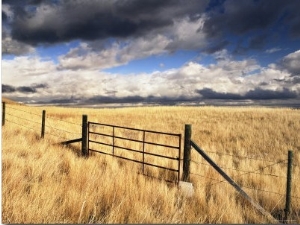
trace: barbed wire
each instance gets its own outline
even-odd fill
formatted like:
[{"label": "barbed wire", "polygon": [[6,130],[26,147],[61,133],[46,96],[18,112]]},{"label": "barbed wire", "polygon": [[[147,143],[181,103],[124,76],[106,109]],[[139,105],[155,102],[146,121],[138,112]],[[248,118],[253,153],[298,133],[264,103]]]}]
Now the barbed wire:
[{"label": "barbed wire", "polygon": [[44,126],[46,127],[50,127],[50,128],[64,132],[72,134],[82,134],[78,132],[79,133],[76,133],[68,131],[58,128],[47,125]]},{"label": "barbed wire", "polygon": [[232,157],[245,158],[252,160],[255,160],[269,162],[276,162],[274,161],[262,158],[258,158],[252,157],[244,156],[233,154],[222,153],[218,152],[206,151],[208,153],[216,154],[220,155],[224,155]]},{"label": "barbed wire", "polygon": [[[57,128],[47,125],[45,125],[45,127],[49,127],[53,129],[58,130],[63,132],[68,133],[75,135],[80,134],[81,136],[81,133],[76,133],[72,132]],[[31,127],[26,126],[19,123],[13,121],[6,118],[6,121],[10,122],[15,124],[35,131],[35,129]],[[38,122],[27,119],[17,116],[7,113],[6,114],[16,118],[24,120],[35,123],[40,124],[40,122]],[[59,137],[59,138],[64,139],[61,135],[54,134],[49,132],[50,133],[46,133],[49,135]]]},{"label": "barbed wire", "polygon": [[33,121],[28,119],[24,118],[14,115],[7,113],[6,114],[17,118],[20,119],[24,120],[35,123],[40,124],[40,122]]},{"label": "barbed wire", "polygon": [[68,121],[63,120],[56,118],[48,116],[45,117],[47,118],[59,121],[74,125],[81,127],[82,127],[82,125]]},{"label": "barbed wire", "polygon": [[[281,176],[273,174],[270,174],[258,173],[250,171],[240,170],[236,168],[229,168],[218,165],[220,168],[229,170],[233,170],[242,172],[255,174],[260,175],[268,176],[272,176],[280,178],[286,178],[285,176]],[[199,164],[211,167],[211,165],[205,163],[197,162],[193,160],[190,161],[196,164],[201,165]]]},{"label": "barbed wire", "polygon": [[282,196],[284,196],[286,195],[281,193],[269,191],[261,189],[251,187],[245,186],[243,184],[242,188],[250,189],[263,192],[274,194]]},{"label": "barbed wire", "polygon": [[14,124],[24,127],[28,129],[34,130],[35,132],[35,129],[30,127],[28,127],[24,125],[21,125],[21,124],[5,119],[8,121]]},{"label": "barbed wire", "polygon": [[47,133],[47,135],[50,135],[61,139],[65,139],[65,138],[59,135],[52,133]]},{"label": "barbed wire", "polygon": [[[221,182],[223,182],[218,179],[213,178],[209,177],[203,175],[190,172],[190,174],[197,176],[198,176],[212,180],[218,181]],[[224,179],[224,181],[225,181],[225,180]]]},{"label": "barbed wire", "polygon": [[[47,127],[51,129],[52,132],[47,132],[47,134],[49,134],[53,136],[58,137],[62,139],[66,139],[66,137],[62,137],[61,133],[67,133],[73,136],[71,137],[73,138],[79,135],[81,136],[83,134],[79,133],[71,132],[66,130],[54,127],[55,126],[48,125],[49,123],[45,125],[46,129]],[[69,136],[68,139],[70,138]]]},{"label": "barbed wire", "polygon": [[[271,164],[259,169],[252,171],[247,172],[242,174],[239,174],[234,178],[238,177],[243,176],[250,173],[253,173],[260,170],[264,170],[265,168],[273,166],[277,164],[282,163],[280,162],[272,164]],[[213,185],[224,182],[227,180],[225,180],[221,181],[210,185]]]},{"label": "barbed wire", "polygon": [[41,117],[41,114],[38,114],[34,113],[19,109],[13,108],[15,107],[8,106],[6,105],[7,108],[14,109],[15,110],[24,112],[30,114]]},{"label": "barbed wire", "polygon": [[[244,186],[243,184],[242,188],[251,189],[257,191],[265,192],[267,193],[274,194],[282,196],[285,196],[285,194],[280,193],[266,190],[262,189],[255,188],[247,186]],[[190,173],[190,174],[202,177],[208,179],[216,181],[218,181],[218,183],[210,184],[207,186],[212,186],[216,184],[227,184],[223,182],[227,181],[225,180],[219,181],[221,180],[217,179],[205,176],[200,174]],[[291,196],[291,197],[296,199],[300,199],[300,197],[296,196]]]},{"label": "barbed wire", "polygon": [[[250,189],[254,190],[259,191],[270,193],[279,195],[284,196],[286,195],[281,193],[269,191],[261,189],[254,188],[246,186],[243,186],[243,188]],[[296,199],[300,199],[300,197],[296,196],[291,196],[291,197]]]},{"label": "barbed wire", "polygon": [[[13,109],[15,110],[24,112],[30,114],[41,117],[43,115],[39,114],[30,112],[25,110],[19,109],[9,106],[6,105],[7,108]],[[56,120],[67,123],[78,126],[82,127],[82,125],[68,121],[63,120],[56,118],[48,116],[45,117],[51,119]]]}]

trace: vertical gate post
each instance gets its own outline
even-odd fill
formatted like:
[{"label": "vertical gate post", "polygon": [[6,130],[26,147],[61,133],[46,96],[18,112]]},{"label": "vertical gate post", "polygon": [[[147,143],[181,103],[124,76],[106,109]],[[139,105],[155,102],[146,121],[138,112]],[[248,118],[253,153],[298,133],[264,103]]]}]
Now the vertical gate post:
[{"label": "vertical gate post", "polygon": [[190,169],[191,151],[191,135],[192,131],[190,123],[185,125],[184,143],[184,150],[183,167],[183,173],[182,180],[185,182],[189,182],[190,180]]},{"label": "vertical gate post", "polygon": [[2,126],[6,125],[5,124],[5,102],[2,102]]},{"label": "vertical gate post", "polygon": [[42,112],[42,121],[41,134],[41,138],[44,138],[45,130],[45,124],[46,112],[44,109]]},{"label": "vertical gate post", "polygon": [[86,157],[88,157],[88,133],[87,135],[88,131],[88,119],[87,115],[83,115],[82,118],[82,155]]},{"label": "vertical gate post", "polygon": [[112,150],[113,157],[114,155],[115,141],[115,128],[113,125],[113,134],[112,139],[113,137],[112,144],[113,145],[112,148],[113,146]]},{"label": "vertical gate post", "polygon": [[142,145],[143,151],[143,165],[142,163],[143,170],[143,174],[145,174],[145,163],[144,165],[145,161],[145,131],[143,131],[143,147]]},{"label": "vertical gate post", "polygon": [[291,200],[291,196],[292,178],[292,171],[293,155],[293,151],[289,150],[288,153],[288,158],[287,175],[286,192],[286,201],[285,212],[285,216],[284,220],[288,220],[289,215],[290,211]]}]

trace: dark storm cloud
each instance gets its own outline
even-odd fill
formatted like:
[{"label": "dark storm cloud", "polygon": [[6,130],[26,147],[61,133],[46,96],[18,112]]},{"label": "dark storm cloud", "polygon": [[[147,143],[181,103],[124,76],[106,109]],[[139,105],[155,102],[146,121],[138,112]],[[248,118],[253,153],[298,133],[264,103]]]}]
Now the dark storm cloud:
[{"label": "dark storm cloud", "polygon": [[36,89],[32,87],[22,86],[17,88],[16,87],[16,91],[23,93],[35,93],[36,91]]},{"label": "dark storm cloud", "polygon": [[[300,36],[300,15],[298,11],[300,7],[300,2],[291,0],[284,1],[278,0],[259,0],[255,1],[247,0],[241,0],[237,1],[233,0],[228,0],[220,4],[210,8],[212,9],[207,13],[208,17],[204,24],[204,32],[207,34],[208,40],[216,41],[229,35],[233,35],[236,37],[242,37],[242,41],[245,34],[252,36],[246,46],[239,44],[234,52],[235,53],[242,54],[251,49],[260,49],[265,45],[267,35],[259,36],[257,35],[257,31],[266,31],[271,28],[275,33],[286,32],[296,38]],[[268,41],[276,40],[276,36],[272,37],[268,33]],[[283,25],[276,27],[279,24]]]},{"label": "dark storm cloud", "polygon": [[267,34],[264,34],[260,35],[252,37],[249,41],[249,46],[248,44],[249,49],[261,49],[265,44],[268,39],[268,35]]},{"label": "dark storm cloud", "polygon": [[285,88],[281,91],[265,90],[258,88],[253,89],[255,90],[251,90],[245,94],[245,99],[259,100],[263,100],[280,99],[288,99],[297,98],[297,93],[289,90],[290,89]]},{"label": "dark storm cloud", "polygon": [[91,98],[68,98],[56,99],[52,100],[49,102],[44,101],[42,102],[37,102],[40,104],[74,104],[83,105],[104,104],[127,104],[125,103],[134,104],[138,103],[149,104],[156,104],[171,105],[175,105],[178,103],[183,102],[187,102],[198,101],[201,99],[199,96],[195,97],[188,97],[184,96],[174,97],[170,97],[166,96],[158,97],[150,95],[146,97],[138,96],[139,95],[135,95],[133,96],[118,97],[110,96],[95,96]]},{"label": "dark storm cloud", "polygon": [[8,85],[2,84],[2,93],[12,93],[16,91],[16,88],[12,86]]},{"label": "dark storm cloud", "polygon": [[7,14],[3,11],[2,12],[2,22],[6,22],[8,18]]},{"label": "dark storm cloud", "polygon": [[[203,30],[210,45],[202,50],[207,53],[213,53],[226,47],[229,43],[228,35],[242,35],[254,31],[271,29],[277,23],[282,23],[292,37],[300,37],[300,15],[297,10],[300,6],[300,2],[291,0],[284,1],[278,0],[241,0],[237,1],[231,0],[224,1],[172,0],[118,0],[114,1],[108,0],[97,1],[93,0],[60,1],[56,0],[4,0],[3,4],[9,5],[14,14],[13,20],[9,23],[12,39],[21,42],[34,46],[45,43],[51,44],[78,39],[89,41],[98,40],[104,40],[111,37],[120,38],[143,36],[149,33],[162,32],[174,24],[174,20],[187,17],[191,20],[195,20],[205,13],[206,17]],[[235,53],[243,54],[250,49],[260,49],[266,42],[266,36],[257,36],[254,32],[248,42],[248,46],[236,46]],[[6,14],[2,11],[3,24],[8,23]]]},{"label": "dark storm cloud", "polygon": [[9,85],[2,84],[2,93],[12,93],[16,92],[27,93],[36,93],[39,91],[36,89],[43,89],[48,88],[48,85],[46,84],[34,84],[30,86],[24,86],[16,87]]},{"label": "dark storm cloud", "polygon": [[238,100],[242,99],[242,96],[238,94],[228,93],[223,93],[217,92],[209,88],[203,88],[205,89],[197,90],[196,92],[202,95],[204,99],[225,99]]},{"label": "dark storm cloud", "polygon": [[300,84],[300,76],[297,76],[293,77],[293,78],[291,82],[294,84]]},{"label": "dark storm cloud", "polygon": [[266,90],[260,88],[256,88],[253,90],[248,91],[245,95],[236,94],[232,93],[225,93],[217,92],[209,88],[205,88],[200,90],[196,90],[196,92],[202,95],[203,99],[208,99],[229,100],[262,100],[283,99],[291,99],[296,98],[298,97],[297,93],[289,90],[290,89],[284,88],[284,89],[280,91]]},{"label": "dark storm cloud", "polygon": [[[173,20],[185,16],[189,16],[192,18],[194,14],[202,12],[206,5],[206,1],[200,1],[194,0],[188,1],[166,0],[144,0],[112,1],[104,0],[102,1],[81,0],[77,1],[52,1],[45,4],[44,1],[26,1],[27,4],[40,3],[36,11],[20,7],[20,5],[24,5],[25,3],[14,4],[15,17],[11,25],[12,31],[12,37],[17,40],[34,45],[41,43],[53,43],[67,41],[75,39],[89,40],[102,39],[113,37],[121,38],[125,37],[142,35],[158,28],[166,27],[173,24]],[[9,0],[5,2],[12,5]]]},{"label": "dark storm cloud", "polygon": [[224,40],[220,41],[216,43],[214,43],[206,48],[203,49],[203,53],[204,52],[208,54],[211,54],[219,51],[225,48],[229,43],[227,40]]},{"label": "dark storm cloud", "polygon": [[249,31],[259,29],[263,29],[267,27],[271,24],[278,19],[281,11],[286,5],[286,1],[271,0],[257,1],[241,0],[237,1],[229,0],[224,2],[222,10],[218,13],[212,10],[210,19],[205,22],[204,27],[205,30],[209,36],[214,37],[217,35],[221,35],[222,32],[227,30],[232,32],[235,34],[243,34]]}]

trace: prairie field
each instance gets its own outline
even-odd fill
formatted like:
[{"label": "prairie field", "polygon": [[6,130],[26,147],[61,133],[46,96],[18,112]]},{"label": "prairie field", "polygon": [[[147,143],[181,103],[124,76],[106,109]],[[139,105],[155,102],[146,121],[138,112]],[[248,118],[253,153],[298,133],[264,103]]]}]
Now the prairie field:
[{"label": "prairie field", "polygon": [[[251,107],[193,107],[169,106],[114,108],[72,108],[48,106],[36,107],[6,103],[5,124],[2,128],[2,223],[80,223],[84,224],[93,223],[269,223],[267,219],[251,205],[228,183],[193,149],[191,153],[190,181],[194,188],[194,194],[189,196],[179,189],[177,185],[160,179],[150,178],[141,174],[139,164],[105,155],[94,153],[87,158],[81,156],[80,143],[75,143],[65,146],[58,144],[62,141],[80,138],[81,132],[82,115],[88,115],[88,120],[94,122],[171,133],[182,134],[181,146],[183,150],[185,124],[192,125],[192,140],[196,143],[237,183],[242,187],[249,196],[277,219],[284,217],[288,150],[293,150],[291,208],[288,223],[300,223],[300,138],[300,113],[299,109]],[[174,174],[170,173],[164,174],[157,168],[147,168],[148,172],[154,176],[163,176],[173,180]],[[41,139],[41,120],[42,110],[46,110],[46,124],[45,137]],[[167,138],[159,137],[161,143],[173,142]],[[153,159],[153,163],[160,163],[158,159]],[[122,152],[123,156],[127,154],[133,157],[130,153]],[[127,146],[135,148],[140,146]]]}]

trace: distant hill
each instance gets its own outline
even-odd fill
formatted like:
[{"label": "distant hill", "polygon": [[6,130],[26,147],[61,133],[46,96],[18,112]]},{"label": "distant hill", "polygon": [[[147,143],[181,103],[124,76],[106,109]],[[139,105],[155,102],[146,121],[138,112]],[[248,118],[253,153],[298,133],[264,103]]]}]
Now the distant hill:
[{"label": "distant hill", "polygon": [[9,103],[7,104],[21,105],[25,105],[23,103],[19,103],[15,101],[9,99],[5,97],[2,97],[2,102]]}]

